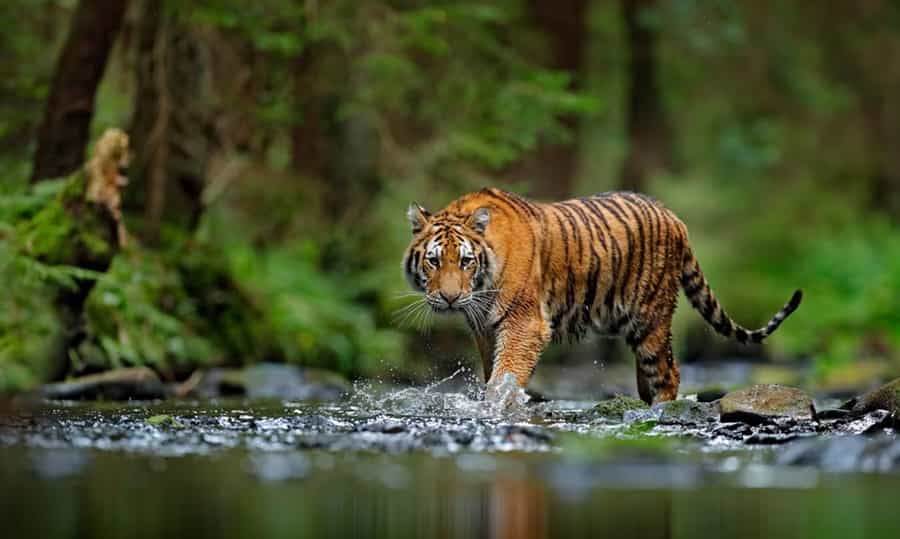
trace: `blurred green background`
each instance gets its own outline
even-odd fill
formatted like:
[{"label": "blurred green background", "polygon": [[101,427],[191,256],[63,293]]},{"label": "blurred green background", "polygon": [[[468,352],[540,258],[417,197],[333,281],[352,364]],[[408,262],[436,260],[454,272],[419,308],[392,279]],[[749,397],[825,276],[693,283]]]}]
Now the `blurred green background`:
[{"label": "blurred green background", "polygon": [[[703,328],[701,318],[683,304],[676,329],[678,358],[689,361],[749,354],[779,361],[812,360],[815,383],[855,385],[900,371],[900,3],[888,0],[829,3],[737,0],[488,0],[484,1],[274,0],[5,0],[0,8],[0,234],[0,392],[21,389],[51,378],[129,365],[150,365],[167,380],[182,379],[197,367],[271,360],[326,367],[348,374],[418,381],[476,356],[460,323],[443,322],[426,335],[393,322],[392,315],[410,301],[399,263],[410,236],[404,211],[412,199],[434,210],[468,190],[494,185],[545,200],[625,187],[658,197],[686,222],[707,276],[731,315],[750,327],[766,322],[797,287],[805,289],[804,305],[762,348],[744,352]],[[85,306],[85,342],[61,355],[53,344],[63,329],[54,310],[53,292],[87,275],[77,268],[48,264],[22,251],[21,225],[52,201],[60,186],[38,171],[62,166],[61,145],[84,156],[84,145],[112,125],[130,132],[134,151],[124,203],[125,221],[135,239],[97,279]],[[568,362],[587,353],[611,362],[616,351],[591,340],[577,348],[555,348],[544,361]],[[89,124],[89,132],[61,141],[52,120],[67,110]]]}]

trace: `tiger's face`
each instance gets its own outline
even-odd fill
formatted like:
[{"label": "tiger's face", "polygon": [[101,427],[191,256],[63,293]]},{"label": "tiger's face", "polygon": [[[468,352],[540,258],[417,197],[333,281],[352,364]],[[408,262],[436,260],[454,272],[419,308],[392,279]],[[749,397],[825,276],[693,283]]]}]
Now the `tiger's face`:
[{"label": "tiger's face", "polygon": [[406,253],[404,264],[406,278],[413,289],[423,293],[427,302],[435,312],[461,311],[470,314],[477,310],[482,312],[492,298],[494,257],[483,235],[490,220],[489,210],[481,207],[470,215],[461,215],[442,212],[433,216],[418,204],[411,204],[407,213],[414,237]]}]

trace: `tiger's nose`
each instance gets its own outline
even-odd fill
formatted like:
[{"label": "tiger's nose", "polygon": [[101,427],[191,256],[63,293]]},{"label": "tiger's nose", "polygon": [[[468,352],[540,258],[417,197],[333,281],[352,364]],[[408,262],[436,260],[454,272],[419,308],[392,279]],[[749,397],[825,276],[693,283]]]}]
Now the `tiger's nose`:
[{"label": "tiger's nose", "polygon": [[447,294],[443,292],[440,292],[440,297],[446,302],[448,306],[452,306],[452,305],[460,296],[459,292]]}]

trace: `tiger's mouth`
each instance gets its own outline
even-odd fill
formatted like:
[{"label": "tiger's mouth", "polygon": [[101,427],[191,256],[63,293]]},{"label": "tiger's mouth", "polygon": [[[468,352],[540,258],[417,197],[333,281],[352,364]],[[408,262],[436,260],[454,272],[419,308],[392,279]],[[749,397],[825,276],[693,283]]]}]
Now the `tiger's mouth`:
[{"label": "tiger's mouth", "polygon": [[468,300],[467,294],[458,293],[454,295],[450,295],[440,292],[428,296],[428,302],[434,312],[439,313],[445,313],[462,312]]}]

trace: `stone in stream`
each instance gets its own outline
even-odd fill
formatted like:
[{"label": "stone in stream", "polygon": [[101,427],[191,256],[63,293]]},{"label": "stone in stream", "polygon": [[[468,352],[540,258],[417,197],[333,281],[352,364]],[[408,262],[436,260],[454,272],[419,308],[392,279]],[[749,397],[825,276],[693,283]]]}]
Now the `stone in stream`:
[{"label": "stone in stream", "polygon": [[751,424],[758,424],[771,422],[775,419],[788,417],[796,420],[811,420],[815,412],[812,400],[808,395],[799,389],[775,384],[760,384],[728,393],[719,402],[721,420],[725,422],[741,422]]},{"label": "stone in stream", "polygon": [[818,468],[831,472],[888,472],[900,470],[900,441],[894,436],[845,436],[814,438],[794,443],[781,453],[776,461],[777,465],[795,465]]},{"label": "stone in stream", "polygon": [[587,417],[595,420],[622,421],[626,412],[637,410],[645,410],[649,409],[648,405],[641,400],[631,397],[622,395],[618,395],[609,400],[602,401],[586,412]]},{"label": "stone in stream", "polygon": [[717,420],[719,416],[719,407],[718,403],[712,403],[700,402],[684,399],[659,403],[653,407],[661,410],[657,421],[661,424],[676,425],[701,425],[713,422]]},{"label": "stone in stream", "polygon": [[728,393],[725,389],[718,387],[709,387],[697,391],[697,402],[704,403],[709,403],[717,401]]},{"label": "stone in stream", "polygon": [[855,415],[860,415],[879,410],[885,410],[892,414],[895,420],[900,422],[900,377],[851,401],[845,405]]},{"label": "stone in stream", "polygon": [[38,396],[52,400],[112,400],[116,401],[129,400],[150,400],[164,398],[167,390],[155,372],[147,367],[133,367],[113,370],[97,374],[83,376],[62,382],[43,385],[38,391]]},{"label": "stone in stream", "polygon": [[335,401],[351,390],[349,382],[339,374],[322,369],[300,367],[292,365],[264,363],[240,369],[213,369],[206,373],[196,389],[199,394],[209,397],[230,396],[245,396],[250,398],[294,400]]}]

